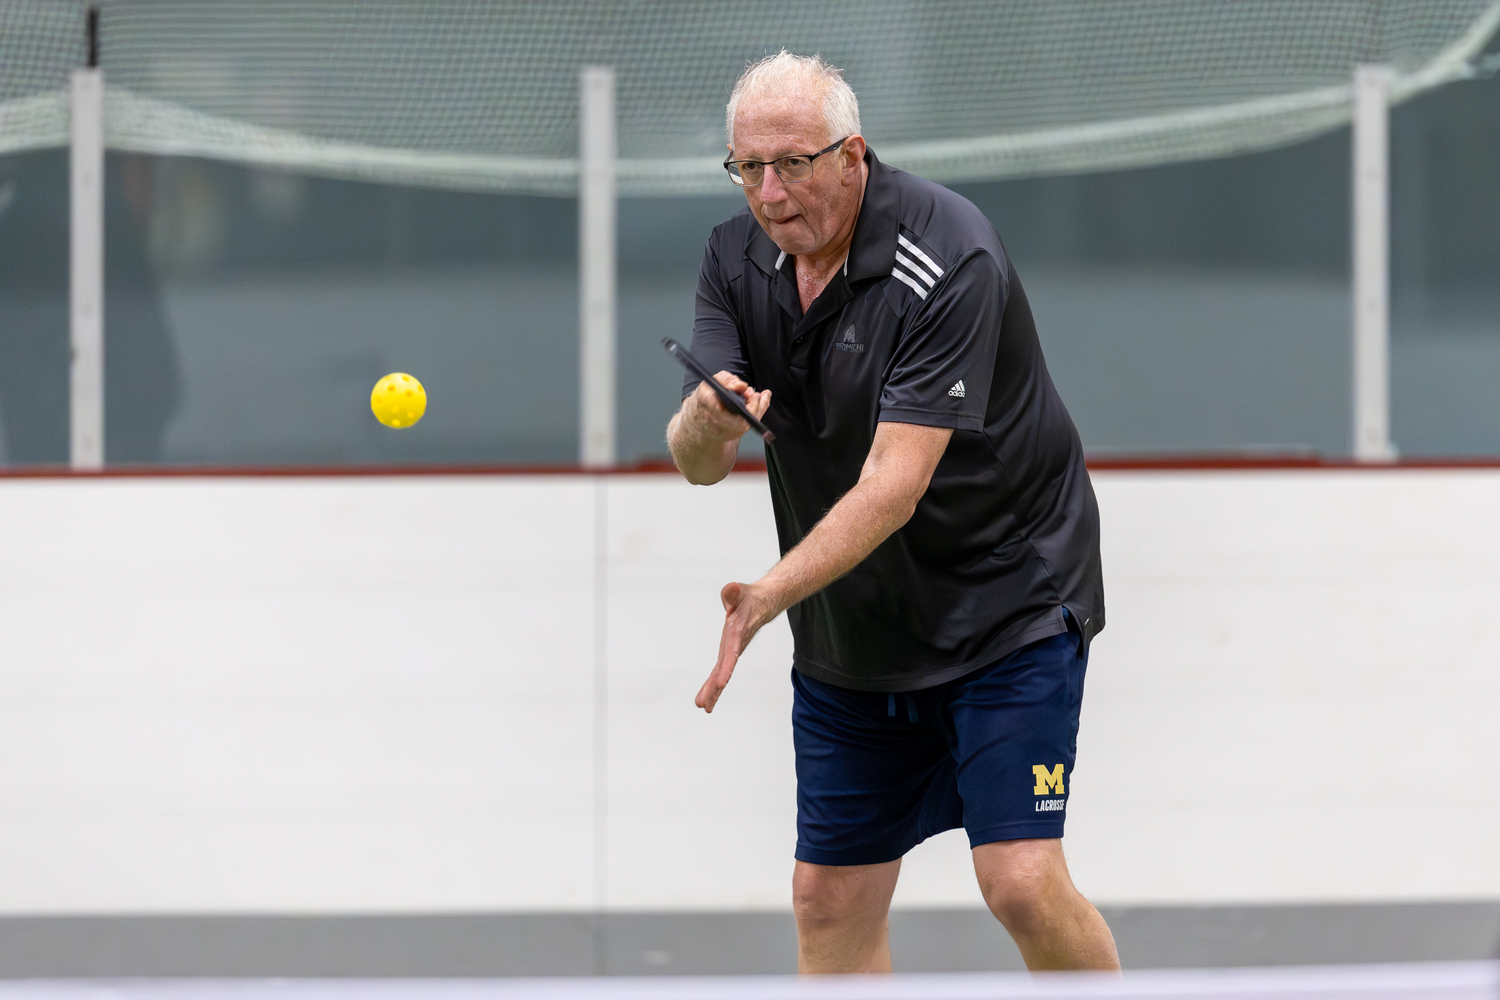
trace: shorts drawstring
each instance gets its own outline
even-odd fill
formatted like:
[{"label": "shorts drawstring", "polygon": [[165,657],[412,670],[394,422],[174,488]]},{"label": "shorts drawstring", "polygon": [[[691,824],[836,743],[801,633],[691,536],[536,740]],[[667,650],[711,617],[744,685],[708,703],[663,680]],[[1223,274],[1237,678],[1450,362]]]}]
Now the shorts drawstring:
[{"label": "shorts drawstring", "polygon": [[[911,723],[917,723],[919,719],[917,708],[912,695],[903,695],[907,710],[908,718]],[[896,699],[894,693],[888,693],[887,715],[891,718],[896,718]]]}]

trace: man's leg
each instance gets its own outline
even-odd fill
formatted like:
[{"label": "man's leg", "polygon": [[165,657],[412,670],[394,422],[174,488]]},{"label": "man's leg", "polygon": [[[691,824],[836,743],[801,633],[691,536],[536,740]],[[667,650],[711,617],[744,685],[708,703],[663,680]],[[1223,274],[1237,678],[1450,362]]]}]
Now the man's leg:
[{"label": "man's leg", "polygon": [[880,864],[844,866],[820,865],[797,861],[793,881],[793,903],[799,938],[798,965],[799,973],[872,973],[892,971],[888,934],[888,912],[901,864],[900,859]]},{"label": "man's leg", "polygon": [[1060,839],[1030,839],[984,843],[972,849],[979,885],[991,911],[1013,937],[1029,970],[1118,970],[1120,965],[1112,934],[1100,914],[1074,887],[1065,860]]}]

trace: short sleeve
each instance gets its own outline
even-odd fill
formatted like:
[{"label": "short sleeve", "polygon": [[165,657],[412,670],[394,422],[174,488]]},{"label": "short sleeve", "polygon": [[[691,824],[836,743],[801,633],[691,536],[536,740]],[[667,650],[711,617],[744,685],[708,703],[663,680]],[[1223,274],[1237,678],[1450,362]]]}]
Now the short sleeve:
[{"label": "short sleeve", "polygon": [[997,261],[988,251],[979,248],[963,256],[909,316],[881,394],[879,420],[961,429],[982,430],[999,340],[1000,326],[1009,287]]},{"label": "short sleeve", "polygon": [[[716,245],[718,232],[706,245],[697,290],[691,350],[711,372],[728,371],[753,384],[733,304],[729,277],[723,273]],[[700,379],[691,372],[686,372],[681,397],[686,398],[696,390]]]}]

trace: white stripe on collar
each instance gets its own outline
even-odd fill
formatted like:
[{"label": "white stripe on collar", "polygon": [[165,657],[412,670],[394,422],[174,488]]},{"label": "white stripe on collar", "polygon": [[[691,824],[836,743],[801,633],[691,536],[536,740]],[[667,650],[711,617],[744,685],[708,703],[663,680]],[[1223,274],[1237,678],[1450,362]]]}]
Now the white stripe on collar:
[{"label": "white stripe on collar", "polygon": [[781,251],[775,265],[775,270],[780,271],[781,268],[785,260],[788,255],[786,251]]}]

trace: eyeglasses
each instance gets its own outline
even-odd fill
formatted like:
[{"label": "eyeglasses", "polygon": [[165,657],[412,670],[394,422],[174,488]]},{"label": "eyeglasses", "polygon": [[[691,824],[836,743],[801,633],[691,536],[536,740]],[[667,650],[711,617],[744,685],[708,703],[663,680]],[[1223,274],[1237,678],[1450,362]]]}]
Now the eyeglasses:
[{"label": "eyeglasses", "polygon": [[810,154],[784,156],[771,161],[740,160],[726,159],[723,164],[731,179],[738,186],[750,188],[757,187],[763,182],[765,167],[770,165],[783,183],[803,183],[811,178],[815,159],[840,147],[850,137],[846,137],[817,152]]}]

